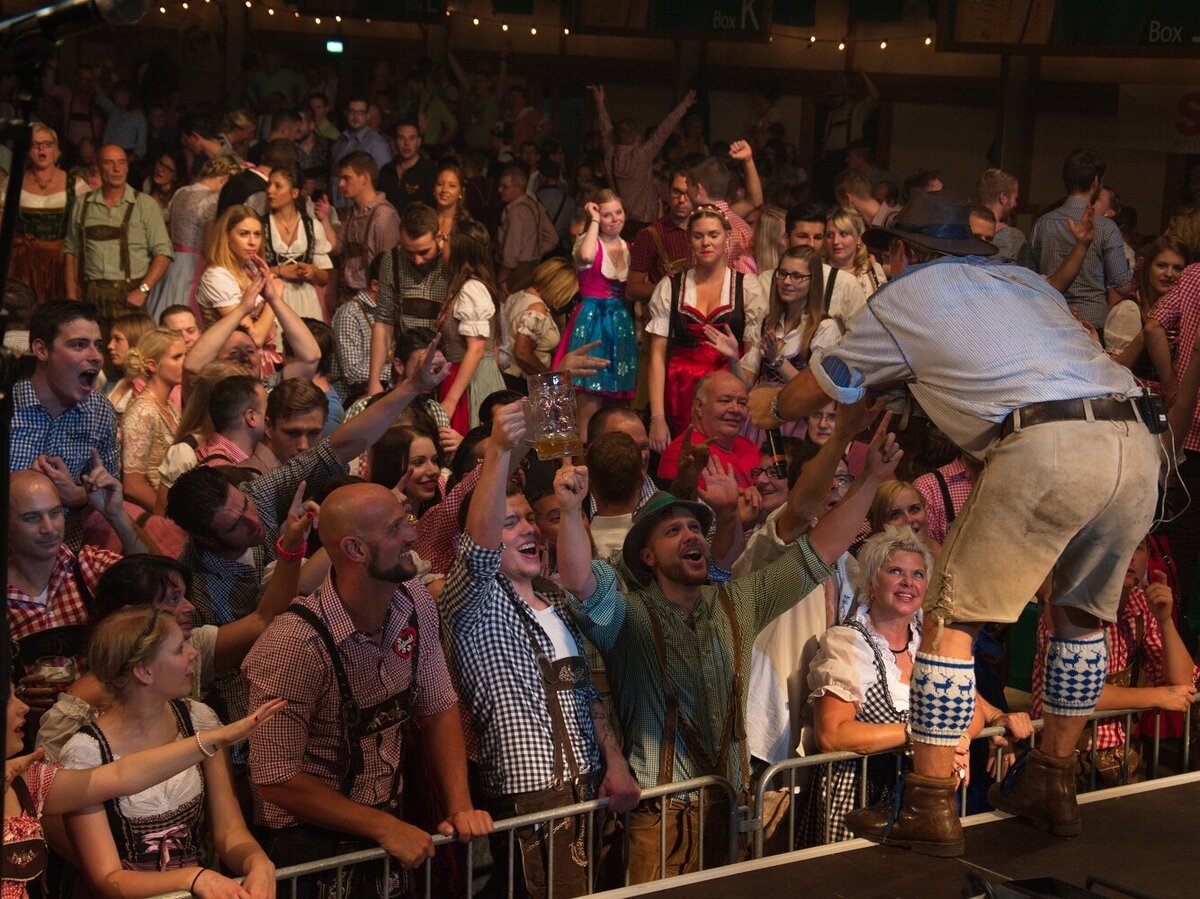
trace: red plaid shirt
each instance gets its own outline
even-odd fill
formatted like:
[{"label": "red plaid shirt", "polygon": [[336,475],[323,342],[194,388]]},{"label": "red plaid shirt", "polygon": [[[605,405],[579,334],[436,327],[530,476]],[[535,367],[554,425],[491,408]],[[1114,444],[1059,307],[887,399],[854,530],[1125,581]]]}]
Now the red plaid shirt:
[{"label": "red plaid shirt", "polygon": [[672,262],[682,261],[685,266],[690,258],[690,243],[686,228],[677,226],[669,216],[664,216],[640,231],[633,242],[630,253],[630,271],[645,272],[650,286],[655,286],[667,273],[658,245],[651,232],[657,232],[663,241],[663,246]]},{"label": "red plaid shirt", "polygon": [[478,466],[459,481],[442,502],[430,509],[417,523],[418,536],[413,549],[420,558],[430,564],[430,575],[446,576],[457,557],[457,550],[461,533],[459,526],[459,512],[465,497],[477,486],[482,466]]},{"label": "red plaid shirt", "polygon": [[[1136,651],[1137,636],[1139,629],[1143,632],[1139,669],[1139,682],[1147,686],[1163,686],[1165,682],[1163,663],[1163,639],[1160,625],[1151,611],[1142,588],[1134,585],[1128,599],[1119,610],[1116,622],[1106,625],[1104,632],[1108,651],[1107,674],[1111,675],[1129,666]],[[1037,645],[1032,678],[1033,701],[1032,716],[1037,719],[1042,713],[1042,695],[1045,663],[1050,634],[1047,618],[1044,614],[1039,618],[1037,633]],[[1097,749],[1106,749],[1125,745],[1124,715],[1117,718],[1101,720],[1097,733]],[[1193,665],[1192,676],[1193,690],[1200,675],[1200,669]],[[1140,627],[1137,618],[1143,619]]]},{"label": "red plaid shirt", "polygon": [[[122,556],[94,546],[84,546],[77,556],[63,544],[49,580],[45,600],[27,594],[10,583],[7,588],[7,602],[11,639],[18,641],[34,633],[59,627],[89,623],[91,619],[80,584],[79,578],[93,595],[101,575]],[[75,659],[77,665],[83,664],[85,659],[81,657]],[[76,561],[78,557],[78,579],[76,576]]]},{"label": "red plaid shirt", "polygon": [[[930,539],[940,544],[945,542],[949,524],[942,491],[935,474],[931,472],[920,476],[912,484],[925,499],[927,520],[927,532]],[[949,491],[955,518],[961,512],[974,486],[974,478],[961,459],[957,458],[937,470],[945,480]]]},{"label": "red plaid shirt", "polygon": [[728,233],[726,247],[726,255],[730,269],[747,274],[756,274],[758,270],[754,254],[754,230],[742,217],[733,211],[726,201],[716,201],[713,205],[717,206],[730,224],[731,229]]},{"label": "red plaid shirt", "polygon": [[[289,706],[255,731],[250,738],[250,767],[253,785],[278,785],[301,773],[309,774],[337,791],[350,760],[343,740],[340,694],[326,648],[310,625],[294,614],[282,614],[271,623],[244,660],[241,671],[248,685],[251,709],[273,697],[287,698]],[[407,584],[412,601],[399,589],[394,593],[379,644],[357,632],[329,576],[313,595],[295,600],[317,613],[329,630],[341,658],[355,701],[364,709],[410,687],[414,674],[410,657],[401,654],[401,641],[415,604],[419,642],[416,697],[410,712],[416,718],[432,716],[453,707],[459,701],[443,654],[439,614],[430,593],[414,581]],[[392,732],[362,739],[364,770],[354,781],[349,798],[362,805],[377,806],[389,800],[394,774],[401,761],[401,741],[382,738]],[[284,809],[261,799],[256,790],[255,821],[273,828],[289,827],[298,821]],[[401,739],[417,738],[413,730],[407,727]]]},{"label": "red plaid shirt", "polygon": [[[1200,263],[1188,266],[1177,284],[1157,302],[1151,311],[1150,316],[1168,330],[1178,327],[1177,350],[1174,365],[1176,379],[1180,378],[1191,357],[1197,330],[1200,326]],[[1200,403],[1194,411],[1183,445],[1189,451],[1200,451]]]}]

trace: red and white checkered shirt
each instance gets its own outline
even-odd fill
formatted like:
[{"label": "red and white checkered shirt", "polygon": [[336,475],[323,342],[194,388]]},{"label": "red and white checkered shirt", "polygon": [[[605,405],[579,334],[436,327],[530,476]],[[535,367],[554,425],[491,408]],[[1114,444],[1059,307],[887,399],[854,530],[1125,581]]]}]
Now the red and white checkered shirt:
[{"label": "red and white checkered shirt", "polygon": [[757,274],[758,270],[754,254],[754,232],[752,227],[739,215],[733,211],[728,203],[722,200],[713,203],[724,215],[730,226],[726,242],[726,256],[730,269],[747,274]]},{"label": "red and white checkered shirt", "polygon": [[199,466],[239,465],[249,458],[243,449],[221,434],[215,432],[203,443],[196,448],[196,455]]},{"label": "red and white checkered shirt", "polygon": [[[252,709],[271,698],[287,698],[289,706],[256,730],[250,739],[249,762],[253,786],[281,784],[299,773],[309,774],[337,791],[350,762],[343,739],[340,693],[325,645],[309,624],[293,613],[278,616],[266,629],[243,662],[242,673],[249,686],[249,702]],[[457,705],[458,699],[442,648],[439,613],[430,594],[416,581],[406,583],[411,599],[399,588],[394,593],[379,644],[356,630],[329,576],[315,594],[295,600],[315,612],[328,629],[338,650],[355,701],[364,710],[410,687],[413,676],[411,654],[403,655],[404,638],[414,606],[417,612],[417,695],[410,711],[414,717],[429,717]],[[392,799],[391,789],[396,768],[401,762],[401,743],[388,732],[362,740],[364,770],[354,781],[349,798],[365,806],[378,806]],[[255,788],[255,821],[272,828],[288,827],[298,822],[286,810],[262,799]],[[416,738],[411,728],[401,738]]]},{"label": "red and white checkered shirt", "polygon": [[[1200,262],[1187,267],[1178,283],[1158,301],[1150,312],[1150,316],[1168,330],[1178,327],[1177,351],[1174,363],[1175,378],[1180,378],[1191,357],[1197,330],[1200,326]],[[1193,414],[1183,445],[1189,451],[1200,451],[1200,403]]]},{"label": "red and white checkered shirt", "polygon": [[[7,587],[7,602],[11,639],[18,641],[34,633],[60,627],[85,624],[91,620],[79,579],[93,595],[101,575],[122,556],[94,546],[84,546],[77,556],[63,544],[50,577],[45,599],[29,595],[10,583]],[[77,665],[84,663],[85,659],[75,658]]]},{"label": "red and white checkered shirt", "polygon": [[[1104,632],[1108,653],[1107,674],[1111,675],[1129,666],[1135,653],[1139,629],[1143,632],[1139,668],[1139,681],[1148,686],[1161,686],[1165,685],[1162,630],[1151,611],[1142,588],[1134,585],[1128,599],[1119,610],[1117,620],[1107,625]],[[1042,695],[1045,664],[1050,635],[1047,617],[1043,614],[1039,619],[1037,633],[1037,645],[1032,678],[1033,701],[1032,714],[1035,719],[1042,715]],[[1106,749],[1125,745],[1124,716],[1100,721],[1097,732],[1097,749]],[[1192,673],[1193,690],[1200,675],[1200,668],[1193,666]],[[1140,627],[1137,618],[1143,619]]]},{"label": "red and white checkered shirt", "polygon": [[448,573],[456,558],[461,531],[459,525],[459,511],[465,498],[477,485],[482,467],[479,465],[460,480],[441,503],[437,504],[421,517],[416,526],[418,537],[413,547],[416,554],[430,565],[430,574],[444,576]]},{"label": "red and white checkered shirt", "polygon": [[[914,480],[913,485],[925,499],[927,520],[927,531],[929,538],[939,544],[945,542],[949,524],[942,490],[934,473],[929,472]],[[975,480],[960,456],[937,470],[946,482],[955,518],[961,512],[974,486]]]}]

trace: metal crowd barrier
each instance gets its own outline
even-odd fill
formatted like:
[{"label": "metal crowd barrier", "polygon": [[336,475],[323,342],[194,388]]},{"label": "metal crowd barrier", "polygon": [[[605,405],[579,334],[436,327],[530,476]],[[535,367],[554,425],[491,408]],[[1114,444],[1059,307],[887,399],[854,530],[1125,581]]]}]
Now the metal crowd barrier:
[{"label": "metal crowd barrier", "polygon": [[[895,756],[898,773],[901,766],[900,752],[895,749],[867,755],[846,751],[829,752],[784,760],[765,769],[755,785],[753,806],[748,820],[742,822],[743,830],[753,834],[752,858],[761,858],[764,853],[764,813],[768,793],[772,792],[773,782],[783,776],[787,777],[787,786],[782,788],[792,797],[787,814],[788,851],[796,846],[796,820],[798,800],[805,794],[797,792],[797,774],[804,769],[826,766],[824,784],[829,787],[834,763],[854,760],[860,763],[858,775],[858,808],[866,805],[868,759],[877,756]],[[1129,780],[1129,752],[1134,720],[1149,711],[1155,715],[1155,723],[1151,755],[1146,767],[1147,779],[1157,779],[1160,760],[1162,709],[1122,709],[1098,711],[1089,716],[1092,736],[1091,744],[1090,791],[1096,789],[1097,753],[1096,738],[1100,724],[1124,717],[1125,733],[1121,777],[1122,785]],[[1189,766],[1192,705],[1185,711],[1180,768],[1186,772]],[[973,742],[1004,734],[1005,729],[1000,726],[983,729]],[[1003,747],[995,747],[995,771],[999,772],[1004,752]],[[1033,746],[1044,723],[1040,718],[1033,722],[1034,732],[1030,741]],[[961,789],[960,794],[960,814],[966,815],[967,790]],[[1199,695],[1192,699],[1193,704],[1200,699]]]},{"label": "metal crowd barrier", "polygon": [[[606,810],[610,800],[602,798],[545,811],[495,821],[495,832],[508,833],[507,850],[507,896],[513,896],[514,877],[520,876],[515,861],[516,831],[524,827],[550,825],[547,852],[550,862],[546,875],[549,899],[553,899],[553,863],[554,821],[581,815],[587,815],[588,893],[594,892],[596,838],[594,834],[595,814]],[[740,810],[734,788],[726,778],[707,776],[644,789],[641,795],[643,801],[662,798],[660,813],[660,879],[665,879],[667,849],[665,821],[670,797],[696,792],[699,816],[698,855],[703,866],[706,792],[713,789],[719,790],[727,801],[728,863],[737,862]],[[276,873],[277,895],[281,899],[295,899],[301,877],[336,870],[339,882],[343,882],[344,873],[358,865],[384,861],[384,878],[390,877],[390,868],[394,861],[381,849],[375,848],[277,869]],[[466,845],[466,896],[472,894],[476,840]],[[417,882],[423,877],[425,899],[432,898],[432,860],[425,862]],[[629,816],[626,812],[624,834],[625,882],[628,886]],[[157,895],[154,899],[191,899],[191,892],[179,891]],[[456,837],[433,835],[433,845],[437,847],[458,843]],[[502,859],[494,859],[497,867],[492,876],[499,876]]]}]

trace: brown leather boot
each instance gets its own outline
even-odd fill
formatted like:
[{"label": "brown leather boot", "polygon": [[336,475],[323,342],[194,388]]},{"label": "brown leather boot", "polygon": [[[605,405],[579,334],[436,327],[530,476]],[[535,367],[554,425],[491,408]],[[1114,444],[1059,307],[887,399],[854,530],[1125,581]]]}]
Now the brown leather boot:
[{"label": "brown leather boot", "polygon": [[988,800],[997,809],[1026,818],[1042,829],[1059,836],[1078,836],[1081,832],[1081,821],[1076,799],[1075,778],[1076,761],[1074,755],[1065,758],[1051,757],[1034,748],[1030,750],[1015,763],[1001,783],[992,785],[988,791]]},{"label": "brown leather boot", "polygon": [[847,828],[857,836],[882,844],[907,847],[918,853],[940,857],[960,857],[964,848],[961,825],[953,797],[961,781],[955,776],[943,778],[906,773],[897,786],[898,794],[875,807],[856,810],[845,814]]}]

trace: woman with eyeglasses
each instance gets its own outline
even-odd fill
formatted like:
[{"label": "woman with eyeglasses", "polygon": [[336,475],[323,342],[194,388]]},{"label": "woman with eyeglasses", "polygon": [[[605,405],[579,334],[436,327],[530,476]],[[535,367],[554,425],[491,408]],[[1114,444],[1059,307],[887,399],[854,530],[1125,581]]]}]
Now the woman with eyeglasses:
[{"label": "woman with eyeglasses", "polygon": [[646,332],[650,339],[649,398],[651,414],[650,431],[651,449],[661,453],[676,435],[681,433],[689,426],[696,385],[706,375],[726,367],[748,386],[753,383],[757,370],[744,367],[743,352],[756,348],[760,338],[760,327],[767,305],[757,279],[732,270],[728,264],[726,247],[730,224],[718,208],[707,204],[697,207],[689,218],[687,227],[692,258],[691,268],[660,281],[651,297]]},{"label": "woman with eyeglasses", "polygon": [[755,363],[760,356],[759,382],[775,385],[787,384],[806,366],[814,348],[834,345],[841,336],[841,330],[836,320],[827,314],[824,307],[824,283],[822,266],[818,252],[810,246],[797,246],[787,250],[780,259],[773,275],[766,319],[763,324],[761,341],[757,353],[747,353],[744,363]]},{"label": "woman with eyeglasses", "polygon": [[32,124],[32,142],[22,183],[18,215],[11,256],[9,276],[30,287],[38,301],[65,296],[65,274],[62,251],[75,197],[87,191],[87,185],[72,178],[59,165],[61,153],[56,132],[44,123],[36,122]]},{"label": "woman with eyeglasses", "polygon": [[[227,752],[199,741],[204,760],[171,777],[131,795],[105,801],[102,805],[66,818],[67,833],[94,895],[109,897],[150,896],[185,889],[199,897],[234,896],[267,899],[275,894],[274,865],[248,830],[236,799]],[[93,722],[80,729],[65,745],[59,761],[65,769],[88,769],[220,727],[216,714],[203,703],[185,699],[191,691],[198,652],[172,613],[144,606],[119,610],[101,621],[95,628],[89,648],[89,667],[112,701]],[[228,877],[209,867],[208,846],[227,871],[247,877],[240,890]]]},{"label": "woman with eyeglasses", "polygon": [[169,225],[170,219],[170,202],[174,195],[184,182],[182,175],[184,164],[178,153],[173,150],[167,150],[157,157],[148,176],[143,180],[142,191],[154,199],[162,210],[165,222]]}]

